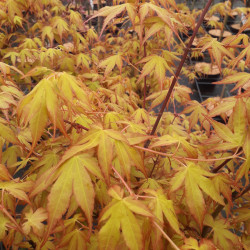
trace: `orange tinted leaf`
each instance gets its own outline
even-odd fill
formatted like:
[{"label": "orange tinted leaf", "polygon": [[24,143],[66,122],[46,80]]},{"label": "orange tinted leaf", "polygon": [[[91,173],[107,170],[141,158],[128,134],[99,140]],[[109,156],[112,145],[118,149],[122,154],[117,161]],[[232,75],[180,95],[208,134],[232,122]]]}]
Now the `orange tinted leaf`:
[{"label": "orange tinted leaf", "polygon": [[94,207],[94,198],[95,194],[92,182],[90,177],[86,170],[82,164],[81,158],[78,156],[71,159],[73,160],[74,158],[74,163],[73,161],[74,166],[72,170],[73,174],[73,192],[75,196],[75,198],[79,206],[81,207],[85,214],[87,218],[88,222],[91,227],[92,223],[92,215]]},{"label": "orange tinted leaf", "polygon": [[[213,183],[208,177],[213,177],[214,175],[198,166],[193,163],[189,163],[187,167],[181,168],[177,174],[172,178],[171,183],[171,193],[179,189],[184,183],[185,187],[185,196],[187,204],[191,213],[199,225],[202,230],[204,215],[205,217],[206,207],[205,202],[201,190],[211,197],[212,199],[221,204],[224,205],[223,199],[220,195],[220,191],[215,189]],[[197,199],[193,197],[198,197]]]},{"label": "orange tinted leaf", "polygon": [[205,214],[206,210],[205,203],[202,193],[198,185],[197,181],[193,181],[193,177],[192,174],[187,171],[186,177],[185,180],[185,195],[187,204],[191,213],[197,222],[200,227],[201,230],[203,225],[203,221]]},{"label": "orange tinted leaf", "polygon": [[113,206],[111,216],[110,218],[100,230],[98,234],[99,248],[102,250],[115,250],[119,240],[120,236],[120,222],[118,218],[119,218],[119,206]]},{"label": "orange tinted leaf", "polygon": [[143,67],[142,72],[137,82],[139,82],[142,78],[151,73],[154,72],[154,75],[160,84],[161,88],[163,87],[163,82],[166,76],[166,70],[170,71],[174,76],[174,73],[170,66],[168,64],[163,57],[156,55],[152,55],[143,59],[139,62],[137,63],[142,63],[146,62],[146,63]]},{"label": "orange tinted leaf", "polygon": [[218,115],[220,115],[227,112],[228,111],[232,110],[235,105],[236,100],[234,99],[236,98],[224,98],[222,102],[219,102],[219,104],[209,112],[209,116],[214,117]]},{"label": "orange tinted leaf", "polygon": [[62,41],[62,37],[65,32],[69,31],[69,28],[67,23],[62,17],[56,16],[54,17],[53,17],[51,21],[52,25],[53,28],[56,29],[59,36]]},{"label": "orange tinted leaf", "polygon": [[[40,108],[39,110],[34,116],[30,122],[30,127],[32,138],[32,146],[31,150],[33,150],[37,142],[41,137],[43,133],[45,128],[48,121],[48,115],[47,110],[43,99],[40,103]],[[40,97],[44,99],[45,96]]]},{"label": "orange tinted leaf", "polygon": [[149,210],[143,203],[142,201],[136,200],[131,197],[127,197],[123,199],[124,204],[133,212],[137,214],[143,215],[144,216],[151,217],[153,216]]},{"label": "orange tinted leaf", "polygon": [[240,244],[237,236],[227,229],[229,229],[229,227],[227,223],[224,219],[220,219],[214,220],[211,215],[207,214],[205,218],[204,223],[209,226],[213,229],[213,240],[217,247],[221,248],[222,249],[231,249],[233,244],[236,248],[237,244],[239,246]]},{"label": "orange tinted leaf", "polygon": [[5,140],[14,144],[18,145],[20,144],[16,136],[12,130],[9,127],[5,126],[0,120],[0,137],[4,138]]},{"label": "orange tinted leaf", "polygon": [[163,223],[163,215],[165,216],[170,225],[175,231],[176,233],[181,234],[182,234],[179,228],[179,225],[177,217],[174,208],[173,203],[170,199],[169,201],[164,194],[162,189],[158,189],[157,191],[149,190],[148,189],[144,192],[154,195],[156,199],[153,202],[155,203],[154,208],[154,213],[157,218]]},{"label": "orange tinted leaf", "polygon": [[[57,222],[63,215],[66,211],[69,205],[70,199],[72,192],[73,170],[71,166],[67,166],[67,161],[61,173],[61,174],[58,178],[55,183],[52,187],[50,193],[48,197],[48,203],[47,207],[48,213],[48,226],[46,234],[46,240]],[[75,162],[73,161],[68,161],[69,164]]]},{"label": "orange tinted leaf", "polygon": [[212,119],[207,117],[207,118],[209,121],[213,126],[215,130],[215,131],[219,137],[227,142],[236,143],[234,135],[230,129],[225,125]]},{"label": "orange tinted leaf", "polygon": [[181,249],[184,250],[196,249],[197,250],[216,250],[216,248],[213,243],[213,242],[207,239],[201,239],[199,242],[195,239],[191,237],[189,238],[185,238],[185,245],[182,246]]},{"label": "orange tinted leaf", "polygon": [[118,53],[117,55],[114,55],[107,58],[99,64],[99,67],[104,68],[102,67],[106,67],[104,75],[106,76],[112,71],[116,64],[121,73],[122,67],[122,59],[121,54]]},{"label": "orange tinted leaf", "polygon": [[9,173],[7,168],[2,164],[0,164],[0,180],[7,181],[11,179],[11,177],[10,173]]},{"label": "orange tinted leaf", "polygon": [[130,168],[131,170],[130,158],[127,151],[125,146],[124,143],[123,143],[119,141],[115,141],[115,145],[116,153],[117,155],[122,168],[128,181],[130,181]]},{"label": "orange tinted leaf", "polygon": [[153,35],[159,31],[165,26],[164,22],[160,21],[156,23],[151,26],[149,30],[148,29],[145,35],[144,39],[142,43],[143,44]]},{"label": "orange tinted leaf", "polygon": [[11,181],[0,182],[0,189],[6,190],[8,192],[13,196],[18,199],[22,200],[28,203],[28,204],[32,204],[31,203],[26,193],[30,191],[33,185],[33,182],[29,181],[23,182],[16,182],[13,180]]},{"label": "orange tinted leaf", "polygon": [[113,157],[113,140],[104,133],[103,132],[99,138],[98,147],[98,157],[99,163],[101,167],[102,172],[104,177],[108,184],[109,182],[111,170],[111,164]]},{"label": "orange tinted leaf", "polygon": [[231,90],[233,91],[239,88],[241,88],[250,81],[250,74],[246,72],[239,72],[232,75],[231,75],[227,77],[220,81],[216,82],[213,83],[216,84],[228,84],[237,83],[235,87]]},{"label": "orange tinted leaf", "polygon": [[87,239],[87,238],[83,231],[79,230],[80,229],[76,229],[71,232],[70,232],[64,236],[62,241],[61,244],[63,247],[66,243],[68,249],[81,250],[86,250],[87,248],[87,243],[86,245]]},{"label": "orange tinted leaf", "polygon": [[242,145],[245,139],[246,133],[247,123],[246,109],[245,104],[242,98],[238,98],[236,102],[235,106],[233,110],[233,119],[234,135],[236,140],[238,141],[239,145]]},{"label": "orange tinted leaf", "polygon": [[138,250],[142,250],[143,248],[143,242],[142,233],[139,225],[135,217],[132,212],[123,205],[121,211],[120,211],[122,216],[121,219],[121,227],[123,236],[127,246],[131,249]]},{"label": "orange tinted leaf", "polygon": [[82,209],[85,214],[90,225],[92,225],[92,215],[94,204],[94,191],[92,183],[88,173],[85,168],[86,163],[83,165],[82,157],[85,155],[77,155],[69,159],[62,164],[59,170],[60,175],[52,186],[51,191],[48,197],[48,204],[47,208],[49,213],[47,238],[57,221],[61,218],[68,208],[70,200],[71,195],[73,194],[78,204]]},{"label": "orange tinted leaf", "polygon": [[45,225],[42,222],[47,219],[48,215],[45,209],[43,208],[38,208],[34,213],[31,209],[29,212],[25,213],[25,218],[26,222],[23,223],[22,227],[25,234],[29,234],[31,229],[31,227],[36,235],[41,236],[43,233]]}]

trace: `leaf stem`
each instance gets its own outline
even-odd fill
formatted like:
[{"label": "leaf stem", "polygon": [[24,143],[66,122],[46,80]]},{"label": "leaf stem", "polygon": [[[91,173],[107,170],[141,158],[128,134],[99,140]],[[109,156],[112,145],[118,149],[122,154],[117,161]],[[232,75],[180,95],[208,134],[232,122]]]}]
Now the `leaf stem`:
[{"label": "leaf stem", "polygon": [[[187,46],[185,49],[185,50],[179,65],[177,69],[170,87],[166,97],[163,103],[160,111],[154,125],[150,135],[154,135],[164,111],[165,107],[167,104],[169,100],[175,85],[180,74],[182,68],[186,59],[188,53],[195,37],[198,31],[199,27],[200,27],[205,15],[207,12],[213,0],[208,0],[208,1],[203,11],[202,12],[198,22],[195,28]],[[151,141],[149,140],[145,143],[144,147],[147,148],[149,145]]]},{"label": "leaf stem", "polygon": [[133,192],[122,177],[116,169],[112,166],[113,171],[117,174],[118,177],[124,185],[128,191],[131,196],[135,196],[134,192]]},{"label": "leaf stem", "polygon": [[[216,173],[229,162],[232,158],[229,158],[227,159],[222,163],[218,166],[212,170],[212,173]],[[235,153],[234,155],[236,155],[240,152],[241,148],[240,146]]]},{"label": "leaf stem", "polygon": [[185,157],[180,156],[176,156],[173,154],[169,154],[161,152],[156,151],[151,149],[146,148],[134,145],[133,147],[138,148],[138,149],[152,153],[153,153],[167,157],[172,157],[176,159],[182,160],[195,161],[208,162],[213,161],[217,161],[230,159],[230,160],[237,157],[241,159],[245,160],[244,158],[240,157],[238,157],[242,152],[235,154],[231,156],[219,158],[201,159]]},{"label": "leaf stem", "polygon": [[79,129],[83,129],[87,131],[89,131],[89,129],[84,126],[77,123],[71,122],[67,120],[64,120],[64,122],[69,124],[73,127],[78,131]]},{"label": "leaf stem", "polygon": [[149,176],[150,179],[152,175],[152,174],[154,171],[156,164],[158,161],[160,155],[157,155],[157,157],[155,161],[154,160],[154,164]]},{"label": "leaf stem", "polygon": [[175,250],[180,250],[180,247],[179,249],[177,245],[176,247],[176,245],[164,231],[155,221],[153,222],[156,227],[157,227],[164,237],[165,237]]}]

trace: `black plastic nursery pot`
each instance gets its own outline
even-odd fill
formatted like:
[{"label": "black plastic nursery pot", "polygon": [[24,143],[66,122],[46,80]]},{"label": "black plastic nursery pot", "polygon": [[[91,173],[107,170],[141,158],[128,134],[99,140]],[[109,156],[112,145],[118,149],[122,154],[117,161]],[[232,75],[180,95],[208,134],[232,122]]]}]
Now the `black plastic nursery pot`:
[{"label": "black plastic nursery pot", "polygon": [[197,77],[195,80],[195,84],[197,91],[198,92],[200,101],[202,102],[207,99],[211,97],[221,96],[220,95],[222,90],[222,86],[213,84],[213,82],[219,81],[221,77],[219,68],[215,65],[210,64],[212,63],[201,62],[195,64],[195,69],[197,73]]},{"label": "black plastic nursery pot", "polygon": [[238,12],[234,11],[228,15],[227,20],[227,24],[229,25],[233,24],[236,20],[237,16],[239,15]]}]

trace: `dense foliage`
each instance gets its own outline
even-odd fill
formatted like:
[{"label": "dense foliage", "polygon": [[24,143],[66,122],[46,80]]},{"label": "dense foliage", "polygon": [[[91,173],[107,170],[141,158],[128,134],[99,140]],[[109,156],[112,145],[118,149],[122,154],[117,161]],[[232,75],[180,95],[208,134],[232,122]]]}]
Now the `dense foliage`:
[{"label": "dense foliage", "polygon": [[[0,239],[6,249],[148,249],[250,249],[249,181],[248,177],[250,162],[250,75],[248,71],[250,63],[250,48],[249,37],[243,32],[250,27],[250,18],[246,8],[232,8],[229,1],[211,6],[206,16],[219,15],[220,21],[209,20],[207,25],[224,30],[224,18],[235,12],[245,15],[245,20],[238,33],[222,39],[216,39],[206,33],[204,27],[199,27],[197,47],[191,49],[189,57],[202,57],[208,52],[212,65],[216,64],[223,79],[216,84],[234,84],[235,96],[210,98],[201,103],[190,99],[191,89],[176,82],[173,86],[173,91],[169,92],[170,86],[179,74],[176,69],[189,45],[190,37],[184,42],[183,37],[193,31],[201,14],[200,10],[191,10],[184,4],[177,4],[172,0],[127,0],[123,1],[115,0],[112,6],[107,6],[94,13],[83,1],[69,1],[65,6],[60,0],[0,0],[0,58],[0,224]],[[180,72],[192,81],[197,75],[193,66],[185,63]],[[158,124],[156,107],[165,99],[167,108],[173,107],[174,112],[164,112]],[[219,116],[225,121],[221,123],[212,118]],[[177,113],[179,106],[184,107],[183,112]],[[98,6],[105,2],[98,1]]]}]

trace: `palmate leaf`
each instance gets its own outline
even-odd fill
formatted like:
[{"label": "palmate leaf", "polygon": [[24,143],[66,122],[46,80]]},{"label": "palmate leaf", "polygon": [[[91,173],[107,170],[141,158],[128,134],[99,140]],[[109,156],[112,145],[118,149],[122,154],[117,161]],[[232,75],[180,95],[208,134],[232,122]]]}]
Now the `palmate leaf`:
[{"label": "palmate leaf", "polygon": [[100,35],[102,34],[105,28],[112,19],[114,19],[114,18],[125,10],[127,11],[129,18],[133,25],[135,21],[136,11],[136,5],[133,3],[124,3],[126,4],[122,4],[114,6],[107,6],[99,10],[97,14],[93,15],[89,20],[95,18],[99,16],[106,16],[106,17],[103,23],[102,29]]},{"label": "palmate leaf", "polygon": [[246,179],[246,185],[250,184],[249,183],[249,177],[250,161],[250,130],[248,127],[248,129],[245,141],[243,145],[243,149],[246,159],[246,160],[240,167],[237,171],[236,176],[236,181],[239,181],[244,175]]},{"label": "palmate leaf", "polygon": [[157,191],[146,189],[145,192],[150,194],[154,196],[156,198],[152,201],[151,201],[149,206],[151,207],[152,205],[154,214],[157,218],[162,224],[164,223],[163,219],[163,215],[167,220],[176,233],[181,235],[182,234],[179,228],[179,225],[176,214],[174,209],[172,200],[168,200],[164,194],[162,189],[158,189]]},{"label": "palmate leaf", "polygon": [[215,145],[211,150],[227,150],[236,148],[240,145],[239,144],[237,139],[229,128],[229,127],[225,125],[210,118],[206,117],[212,125],[214,128],[214,130],[219,137],[220,138],[226,142],[222,144]]},{"label": "palmate leaf", "polygon": [[149,217],[152,217],[152,215],[145,205],[140,201],[134,200],[130,197],[123,198],[123,194],[119,188],[120,187],[115,187],[108,191],[114,198],[110,204],[105,208],[100,220],[99,223],[106,222],[99,232],[99,243],[100,249],[116,249],[116,246],[120,237],[120,229],[121,227],[123,237],[129,249],[143,249],[143,241],[142,232],[140,228],[139,224],[134,213]]},{"label": "palmate leaf", "polygon": [[165,22],[163,22],[159,17],[159,21],[155,23],[146,31],[145,36],[142,42],[143,45],[145,42],[146,41],[152,36],[156,33],[160,31],[160,30],[166,26]]},{"label": "palmate leaf", "polygon": [[229,230],[229,226],[225,219],[218,219],[214,220],[212,216],[209,214],[207,214],[204,221],[204,224],[212,228],[213,236],[213,241],[215,245],[221,249],[225,250],[228,249],[232,249],[232,245],[236,247],[238,246],[239,248],[240,244],[240,243],[237,236],[230,231]]},{"label": "palmate leaf", "polygon": [[223,118],[223,115],[227,114],[227,112],[230,112],[233,108],[235,106],[236,100],[234,97],[228,97],[230,98],[225,98],[221,99],[218,101],[214,103],[211,103],[212,108],[211,109],[209,112],[209,116],[212,117],[219,116],[217,115],[222,115]]},{"label": "palmate leaf", "polygon": [[228,76],[222,80],[217,82],[213,82],[213,84],[228,84],[237,83],[233,89],[230,91],[233,91],[239,88],[244,88],[244,84],[245,86],[249,81],[250,83],[250,73],[244,72],[239,72],[232,75]]},{"label": "palmate leaf", "polygon": [[238,98],[235,104],[233,111],[233,124],[234,134],[229,127],[210,118],[206,116],[208,120],[212,125],[213,126],[216,133],[220,138],[227,142],[227,145],[225,142],[224,145],[219,145],[214,148],[214,150],[220,149],[225,150],[232,149],[237,147],[241,147],[244,143],[247,132],[246,127],[247,129],[247,122],[248,124],[247,118],[246,105],[243,99],[242,98]]},{"label": "palmate leaf", "polygon": [[[74,156],[68,160],[61,166],[59,170],[60,174],[51,189],[48,199],[47,212],[48,210],[48,226],[46,236],[46,241],[53,228],[66,211],[69,206],[71,195],[74,195],[78,205],[80,206],[84,213],[91,228],[92,222],[92,216],[94,205],[94,197],[95,195],[93,185],[90,177],[88,171],[87,165],[84,161],[84,155],[78,155]],[[98,166],[90,166],[91,169]]]},{"label": "palmate leaf", "polygon": [[158,81],[161,87],[162,90],[163,86],[163,82],[166,76],[166,69],[174,75],[174,72],[163,57],[156,55],[152,55],[145,58],[144,58],[140,61],[138,63],[146,63],[143,67],[142,72],[140,76],[137,81],[138,82],[144,77],[148,75],[152,72],[154,72],[154,75],[155,77]]},{"label": "palmate leaf", "polygon": [[56,16],[52,18],[51,23],[53,28],[56,29],[59,36],[62,42],[62,37],[65,32],[69,31],[69,28],[67,22],[62,18],[58,16]]},{"label": "palmate leaf", "polygon": [[208,112],[204,107],[203,105],[198,102],[194,100],[191,101],[187,103],[188,105],[183,111],[184,114],[188,113],[192,113],[191,114],[188,119],[189,119],[189,121],[190,131],[198,122],[199,121],[202,126],[208,131],[210,130],[210,125],[206,120],[204,116],[208,114]]},{"label": "palmate leaf", "polygon": [[230,187],[233,183],[229,176],[225,173],[220,173],[212,178],[212,181],[214,186],[218,193],[222,193],[223,195],[228,201],[231,206],[233,206],[232,199],[232,192]]},{"label": "palmate leaf", "polygon": [[[49,120],[51,121],[54,126],[54,137],[57,127],[67,138],[68,136],[63,120],[64,112],[61,106],[63,102],[67,106],[69,114],[74,111],[77,112],[86,110],[91,111],[91,105],[89,101],[88,95],[79,81],[74,77],[64,72],[62,73],[55,73],[48,76],[39,82],[32,91],[21,100],[18,105],[17,112],[20,124],[25,127],[30,124],[32,139],[32,145],[31,152],[32,152],[37,142],[40,138]],[[76,99],[78,101],[77,106],[75,103]]]},{"label": "palmate leaf", "polygon": [[63,237],[63,239],[61,243],[60,242],[60,246],[67,246],[67,249],[78,250],[83,250],[87,249],[87,243],[86,245],[87,240],[87,236],[86,236],[85,232],[82,231],[78,229],[74,229],[76,230],[71,231]]},{"label": "palmate leaf", "polygon": [[207,239],[202,238],[199,242],[195,239],[191,237],[189,238],[185,238],[184,242],[185,244],[180,248],[183,250],[191,250],[189,249],[196,250],[216,250],[216,248],[212,241],[211,241]]},{"label": "palmate leaf", "polygon": [[[236,66],[236,65],[240,63],[242,59],[243,60],[244,59],[245,63],[245,65],[249,65],[250,61],[250,44],[244,49],[243,49],[237,57],[229,63],[229,68],[231,65],[234,69]],[[243,58],[247,58],[245,59]]]},{"label": "palmate leaf", "polygon": [[4,216],[2,212],[0,212],[0,240],[2,240],[6,237],[7,225],[7,224],[11,223],[10,222],[8,218]]},{"label": "palmate leaf", "polygon": [[[130,174],[131,164],[135,165],[145,176],[147,175],[145,170],[142,156],[140,152],[129,146],[129,144],[127,140],[123,134],[115,130],[110,129],[104,130],[96,126],[89,130],[78,143],[66,151],[59,164],[61,164],[70,158],[78,153],[94,148],[98,146],[97,153],[98,160],[101,170],[103,176],[108,185],[110,181],[111,167],[111,163],[116,153],[118,157],[122,168],[128,179],[130,178]],[[130,166],[124,165],[124,158],[123,154],[128,154],[130,159]],[[116,146],[113,148],[114,144]],[[126,162],[128,163],[128,159]]]},{"label": "palmate leaf", "polygon": [[99,66],[101,68],[105,67],[106,68],[105,71],[104,75],[107,76],[114,68],[116,64],[117,66],[120,71],[121,74],[122,66],[122,57],[120,53],[116,54],[118,55],[114,55],[107,58],[100,63]]},{"label": "palmate leaf", "polygon": [[19,145],[20,143],[17,138],[13,130],[7,126],[3,124],[5,123],[5,120],[1,119],[0,119],[0,137],[1,137],[5,140],[14,144],[15,145]]},{"label": "palmate leaf", "polygon": [[32,208],[29,212],[25,213],[25,218],[26,222],[23,223],[22,228],[24,233],[28,235],[30,233],[31,229],[32,228],[35,234],[39,235],[37,236],[42,236],[42,233],[43,235],[45,225],[42,222],[47,219],[48,215],[45,209],[43,208],[39,208],[34,212],[33,213]]},{"label": "palmate leaf", "polygon": [[26,127],[29,122],[32,138],[32,144],[31,153],[39,140],[43,133],[49,118],[50,117],[54,125],[54,134],[55,132],[56,124],[66,136],[66,133],[62,119],[60,119],[60,115],[57,104],[57,98],[55,92],[53,91],[53,87],[50,86],[55,84],[47,79],[43,79],[29,94],[22,99],[18,106],[18,111],[19,120],[22,125]]},{"label": "palmate leaf", "polygon": [[171,192],[174,192],[184,186],[185,190],[185,194],[186,202],[190,211],[190,212],[202,230],[204,217],[206,212],[206,207],[202,191],[208,195],[215,201],[223,205],[224,205],[223,199],[220,195],[219,191],[215,189],[212,181],[208,177],[216,176],[198,166],[193,163],[188,163],[187,167],[181,167],[172,179],[170,183],[171,183]]},{"label": "palmate leaf", "polygon": [[172,136],[168,135],[164,135],[160,137],[155,138],[154,140],[155,142],[149,147],[154,148],[152,147],[167,146],[176,144],[180,144],[189,157],[191,157],[196,158],[198,154],[197,151],[198,150],[189,144],[191,143],[188,142],[186,137],[180,136],[174,132]]},{"label": "palmate leaf", "polygon": [[18,179],[13,179],[15,180],[0,182],[0,189],[7,191],[9,194],[20,200],[22,200],[29,204],[31,204],[30,200],[26,193],[30,191],[33,185],[33,182],[31,181],[21,182],[19,181],[18,183]]},{"label": "palmate leaf", "polygon": [[77,55],[76,60],[76,64],[79,68],[80,65],[87,67],[85,68],[89,68],[90,61],[90,57],[89,56],[82,53],[81,53]]},{"label": "palmate leaf", "polygon": [[203,46],[201,50],[201,52],[203,52],[208,49],[209,50],[211,50],[211,54],[213,57],[221,72],[221,66],[222,60],[224,56],[228,56],[229,58],[234,59],[234,57],[233,53],[226,49],[223,44],[216,40],[218,39],[210,37],[205,37],[199,42],[197,46]]},{"label": "palmate leaf", "polygon": [[11,21],[12,22],[13,22],[16,15],[20,17],[22,17],[23,6],[22,5],[20,2],[13,0],[7,0],[6,3],[6,4],[8,11],[8,15]]},{"label": "palmate leaf", "polygon": [[48,39],[50,43],[50,47],[54,46],[53,45],[54,38],[53,27],[49,26],[44,26],[42,30],[41,38],[42,38],[43,43],[45,43],[45,38],[49,38]]},{"label": "palmate leaf", "polygon": [[179,35],[177,30],[176,27],[177,24],[181,25],[181,21],[177,18],[177,16],[173,14],[173,12],[155,5],[156,4],[150,3],[144,3],[140,6],[139,13],[140,17],[140,21],[143,22],[145,18],[150,12],[150,10],[153,10],[169,27],[176,35],[179,39]]}]

